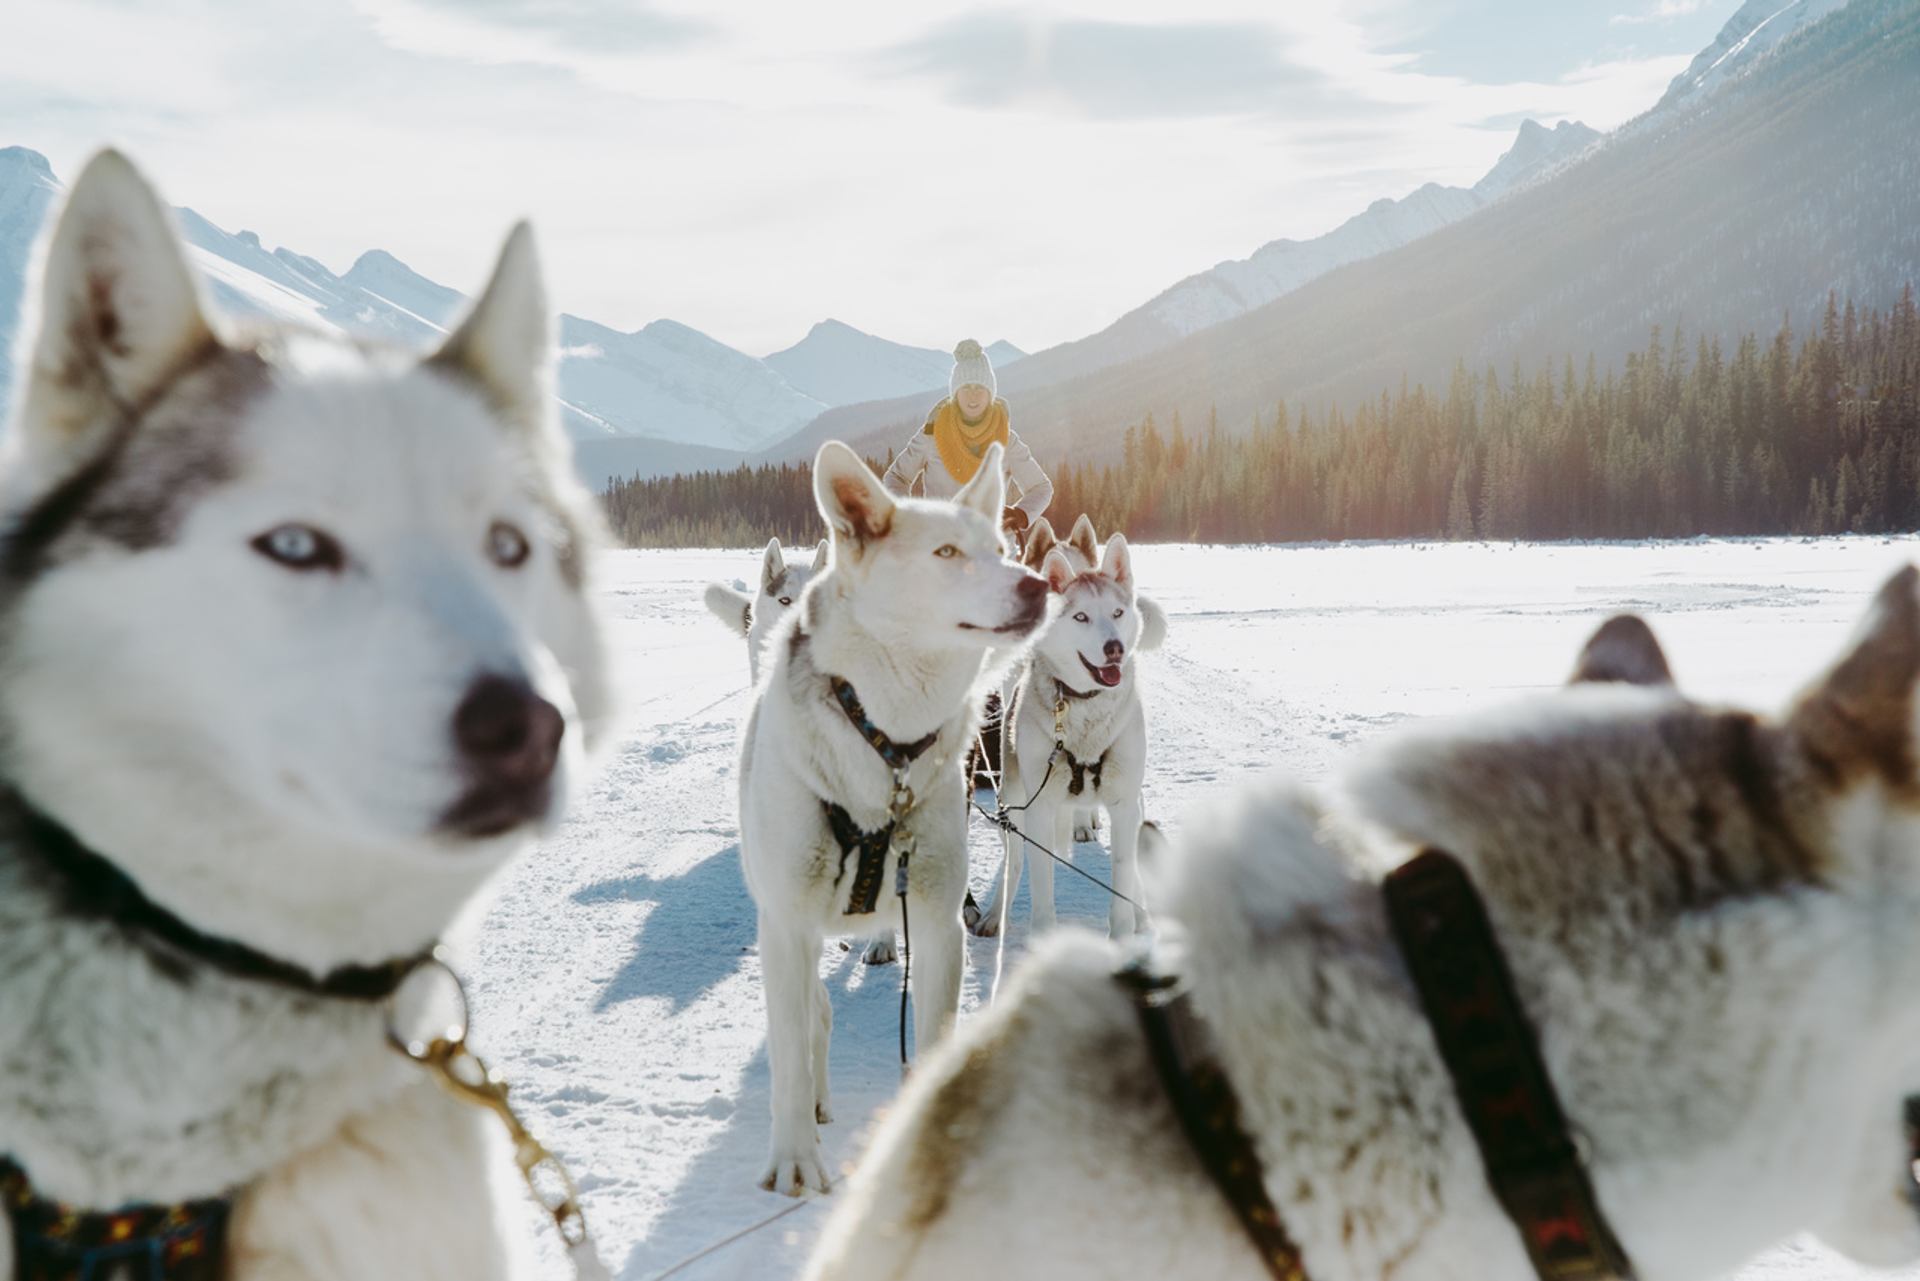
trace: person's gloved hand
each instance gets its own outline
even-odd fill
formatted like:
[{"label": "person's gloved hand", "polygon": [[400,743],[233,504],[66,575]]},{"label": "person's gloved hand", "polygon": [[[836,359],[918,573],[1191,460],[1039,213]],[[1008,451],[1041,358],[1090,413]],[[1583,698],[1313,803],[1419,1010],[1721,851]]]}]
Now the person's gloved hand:
[{"label": "person's gloved hand", "polygon": [[1003,529],[1017,537],[1022,537],[1030,524],[1029,516],[1021,509],[1017,507],[1007,507],[1003,514]]}]

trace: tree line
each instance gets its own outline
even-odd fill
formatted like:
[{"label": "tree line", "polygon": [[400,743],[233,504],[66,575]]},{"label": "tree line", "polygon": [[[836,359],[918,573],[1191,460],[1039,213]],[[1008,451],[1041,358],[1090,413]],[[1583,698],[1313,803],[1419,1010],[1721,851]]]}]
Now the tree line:
[{"label": "tree line", "polygon": [[[1406,385],[1359,404],[1311,413],[1281,405],[1237,432],[1145,417],[1126,428],[1119,460],[1055,466],[1051,520],[1062,529],[1084,510],[1102,532],[1119,528],[1138,541],[1256,542],[1361,539],[1539,539],[1880,532],[1920,528],[1920,317],[1910,285],[1890,312],[1860,310],[1831,296],[1816,330],[1797,338],[1785,321],[1769,340],[1746,334],[1727,353],[1718,340],[1653,331],[1645,348],[1603,373],[1591,356],[1532,371],[1455,368],[1445,389]],[[783,542],[809,544],[820,535],[805,464],[790,464],[610,483],[603,495],[616,535],[630,546],[742,546],[778,535]]]}]

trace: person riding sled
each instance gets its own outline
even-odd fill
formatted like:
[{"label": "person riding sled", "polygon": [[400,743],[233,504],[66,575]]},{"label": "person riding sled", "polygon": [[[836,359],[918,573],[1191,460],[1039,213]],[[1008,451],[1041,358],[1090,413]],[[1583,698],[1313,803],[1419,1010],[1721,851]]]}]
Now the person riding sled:
[{"label": "person riding sled", "polygon": [[1009,500],[1002,522],[1019,542],[1030,523],[1042,514],[1052,499],[1052,482],[1026,445],[1011,428],[1007,402],[997,397],[997,383],[991,361],[978,342],[968,338],[957,345],[949,378],[949,395],[932,409],[921,428],[894,459],[882,481],[895,494],[910,495],[918,484],[925,497],[950,498],[975,477],[990,444],[998,441],[1003,447],[1003,464]]}]

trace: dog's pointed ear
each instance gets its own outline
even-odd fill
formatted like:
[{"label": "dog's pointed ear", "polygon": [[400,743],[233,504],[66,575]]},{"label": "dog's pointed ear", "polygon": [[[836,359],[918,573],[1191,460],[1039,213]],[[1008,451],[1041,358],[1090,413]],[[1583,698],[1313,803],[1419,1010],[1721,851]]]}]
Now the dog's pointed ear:
[{"label": "dog's pointed ear", "polygon": [[1047,555],[1058,543],[1058,538],[1049,520],[1043,516],[1036,520],[1028,530],[1022,553],[1021,564],[1028,569],[1038,570],[1044,563]]},{"label": "dog's pointed ear", "polygon": [[770,539],[763,552],[761,580],[761,592],[770,594],[786,572],[786,566],[781,545],[777,537]]},{"label": "dog's pointed ear", "polygon": [[529,430],[555,430],[553,323],[531,226],[523,220],[509,232],[490,280],[462,321],[427,363],[475,384],[506,419]]},{"label": "dog's pointed ear", "polygon": [[704,600],[707,607],[719,620],[742,637],[746,637],[750,629],[752,600],[745,595],[719,583],[712,583],[705,589]]},{"label": "dog's pointed ear", "polygon": [[1077,576],[1077,572],[1062,550],[1057,547],[1046,556],[1040,573],[1047,581],[1050,591],[1056,594],[1063,593]]},{"label": "dog's pointed ear", "polygon": [[28,355],[22,396],[31,409],[16,416],[23,425],[23,448],[60,471],[101,449],[130,414],[156,395],[179,370],[218,341],[171,214],[138,170],[121,153],[107,149],[92,157],[75,182],[39,262],[39,319],[22,323],[22,333],[37,323],[38,335]]},{"label": "dog's pointed ear", "polygon": [[830,555],[830,542],[826,539],[821,539],[816,547],[811,565],[811,571],[815,573],[824,572],[828,566]]},{"label": "dog's pointed ear", "polygon": [[1116,532],[1110,538],[1098,561],[1098,568],[1101,573],[1112,578],[1121,588],[1131,590],[1134,584],[1129,547],[1123,534]]},{"label": "dog's pointed ear", "polygon": [[884,536],[890,529],[897,505],[891,493],[854,450],[840,441],[828,441],[820,447],[813,465],[813,482],[816,504],[827,525],[837,538],[848,540],[857,546]]},{"label": "dog's pointed ear", "polygon": [[1788,721],[1791,731],[1824,772],[1843,779],[1876,773],[1893,786],[1910,789],[1915,781],[1915,687],[1920,678],[1920,572],[1910,565],[1893,576],[1878,592],[1847,653],[1800,697]]},{"label": "dog's pointed ear", "polygon": [[1071,530],[1067,544],[1081,553],[1089,565],[1095,564],[1099,557],[1099,548],[1094,526],[1089,515],[1083,512],[1076,520]]},{"label": "dog's pointed ear", "polygon": [[1674,682],[1667,660],[1650,626],[1637,615],[1623,614],[1609,619],[1602,624],[1584,646],[1568,683],[1621,683],[1651,686],[1672,686]]},{"label": "dog's pointed ear", "polygon": [[1135,606],[1141,617],[1141,629],[1137,646],[1142,651],[1156,650],[1164,644],[1167,632],[1167,619],[1164,611],[1153,598],[1143,595],[1136,595]]},{"label": "dog's pointed ear", "polygon": [[981,513],[997,523],[1005,502],[1005,484],[1002,447],[997,441],[990,445],[975,475],[956,495],[955,502]]}]

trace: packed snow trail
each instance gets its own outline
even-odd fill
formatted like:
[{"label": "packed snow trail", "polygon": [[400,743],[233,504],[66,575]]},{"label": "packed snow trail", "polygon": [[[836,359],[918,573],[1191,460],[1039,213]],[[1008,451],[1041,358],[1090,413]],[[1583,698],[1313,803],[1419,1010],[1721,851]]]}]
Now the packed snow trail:
[{"label": "packed snow trail", "polygon": [[[474,984],[475,1044],[509,1075],[531,1123],[574,1167],[603,1257],[622,1281],[642,1281],[790,1205],[756,1186],[769,1133],[769,1085],[753,906],[739,874],[735,788],[737,731],[750,702],[744,644],[714,621],[699,598],[706,583],[755,573],[754,552],[617,552],[601,573],[628,715],[599,775],[561,830],[509,873],[467,953]],[[1652,621],[1683,688],[1696,697],[1774,708],[1834,656],[1878,583],[1902,561],[1920,559],[1920,540],[1857,539],[1616,545],[1379,545],[1259,548],[1138,547],[1138,580],[1171,616],[1166,649],[1137,658],[1151,720],[1147,812],[1177,831],[1182,811],[1275,766],[1315,777],[1342,753],[1402,718],[1459,711],[1561,682],[1588,633],[1607,614],[1634,609]],[[897,1090],[898,968],[861,965],[858,948],[829,943],[821,961],[836,1006],[831,1070],[836,1123],[822,1130],[830,1163],[849,1165],[877,1112]],[[814,1201],[674,1274],[689,1281],[772,1281],[797,1274],[831,1206]],[[1794,1245],[1750,1267],[1744,1281],[1807,1281],[1865,1274],[1810,1245]],[[1104,894],[1082,879],[1063,873],[1054,879],[1062,924],[1105,931]],[[997,943],[969,938],[962,1020],[990,984]],[[997,833],[977,815],[972,824],[972,882],[982,889],[1000,857]],[[1017,968],[1027,942],[1025,889],[1013,910],[1006,965]],[[542,1235],[551,1278],[567,1276],[556,1244]],[[1105,854],[1080,846],[1082,865],[1105,878]]]}]

